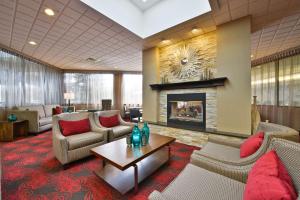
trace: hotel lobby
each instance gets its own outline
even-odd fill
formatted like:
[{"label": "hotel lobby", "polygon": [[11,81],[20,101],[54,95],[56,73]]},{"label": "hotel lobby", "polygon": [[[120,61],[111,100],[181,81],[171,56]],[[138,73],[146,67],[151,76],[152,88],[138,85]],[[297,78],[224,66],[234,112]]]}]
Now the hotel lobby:
[{"label": "hotel lobby", "polygon": [[300,199],[300,143],[300,0],[294,0],[91,0],[0,0],[0,159],[1,200],[63,199],[106,200],[294,200]]}]

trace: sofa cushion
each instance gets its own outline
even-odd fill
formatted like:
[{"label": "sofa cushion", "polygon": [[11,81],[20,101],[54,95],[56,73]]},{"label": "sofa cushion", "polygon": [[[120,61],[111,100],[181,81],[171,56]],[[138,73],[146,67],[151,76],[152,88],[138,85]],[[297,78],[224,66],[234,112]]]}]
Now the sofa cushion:
[{"label": "sofa cushion", "polygon": [[118,117],[118,115],[114,115],[114,116],[107,117],[101,116],[99,118],[100,124],[105,127],[109,128],[117,126],[120,124]]},{"label": "sofa cushion", "polygon": [[233,147],[225,145],[218,144],[216,143],[208,142],[201,150],[197,151],[197,153],[204,156],[209,157],[220,160],[223,160],[236,161],[240,160],[240,149],[238,148]]},{"label": "sofa cushion", "polygon": [[68,136],[72,135],[79,134],[87,132],[90,132],[91,128],[90,127],[90,123],[89,119],[81,119],[83,120],[71,121],[59,120],[59,124],[61,129],[61,131],[64,136]]},{"label": "sofa cushion", "polygon": [[41,118],[39,121],[39,126],[42,126],[47,125],[52,123],[52,117],[48,117],[44,118]]},{"label": "sofa cushion", "polygon": [[54,114],[53,112],[54,115],[61,114],[63,112],[63,108],[59,106],[56,106],[53,110]]},{"label": "sofa cushion", "polygon": [[52,112],[53,108],[55,108],[60,105],[44,105],[44,108],[46,117],[52,117]]},{"label": "sofa cushion", "polygon": [[[208,171],[204,169],[191,164],[188,164],[185,168],[176,178],[162,193],[163,199],[172,200],[188,200],[186,199],[195,200],[222,200],[220,199],[229,200],[242,199],[245,185],[242,183],[234,180],[212,172]],[[150,200],[155,199],[151,194],[149,198]]]},{"label": "sofa cushion", "polygon": [[121,125],[117,126],[116,126],[112,128],[112,131],[115,139],[116,138],[121,137],[128,134],[132,131],[132,127],[128,126],[124,126]]},{"label": "sofa cushion", "polygon": [[83,147],[94,144],[100,142],[104,140],[104,137],[102,133],[88,132],[85,133],[73,135],[66,137],[67,139],[68,145],[68,149],[71,150]]},{"label": "sofa cushion", "polygon": [[46,117],[44,109],[42,105],[38,106],[28,106],[18,107],[19,110],[24,110],[37,111],[40,119],[43,118],[45,118]]},{"label": "sofa cushion", "polygon": [[244,200],[254,200],[258,199],[273,200],[296,200],[297,196],[291,179],[285,167],[279,158],[274,150],[272,150],[264,155],[255,163],[248,176],[246,187],[244,194]]},{"label": "sofa cushion", "polygon": [[247,157],[251,155],[257,151],[259,149],[263,142],[264,136],[264,132],[258,132],[247,139],[241,144],[240,149],[240,157],[243,158]]}]

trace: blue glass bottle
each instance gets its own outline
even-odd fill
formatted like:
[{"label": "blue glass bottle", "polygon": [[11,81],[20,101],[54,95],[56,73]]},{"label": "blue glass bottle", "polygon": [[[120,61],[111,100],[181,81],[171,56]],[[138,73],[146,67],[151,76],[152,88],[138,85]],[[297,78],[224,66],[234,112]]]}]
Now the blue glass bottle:
[{"label": "blue glass bottle", "polygon": [[11,122],[13,122],[17,120],[17,118],[15,114],[10,114],[8,117],[8,121]]},{"label": "blue glass bottle", "polygon": [[148,144],[149,143],[150,131],[149,127],[147,123],[148,122],[144,122],[144,127],[142,129],[143,134],[147,135],[146,136],[146,143]]},{"label": "blue glass bottle", "polygon": [[135,125],[132,132],[132,143],[134,147],[139,147],[141,144],[141,133],[137,125]]}]

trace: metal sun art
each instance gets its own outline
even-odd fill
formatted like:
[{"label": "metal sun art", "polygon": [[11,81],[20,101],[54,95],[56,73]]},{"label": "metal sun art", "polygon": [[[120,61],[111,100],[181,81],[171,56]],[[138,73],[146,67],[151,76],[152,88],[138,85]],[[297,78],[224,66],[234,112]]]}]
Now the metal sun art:
[{"label": "metal sun art", "polygon": [[198,76],[201,69],[201,59],[199,54],[199,50],[197,50],[193,48],[188,45],[183,45],[182,47],[177,50],[174,54],[174,58],[170,60],[171,73],[178,78],[183,79],[189,78],[193,76]]}]

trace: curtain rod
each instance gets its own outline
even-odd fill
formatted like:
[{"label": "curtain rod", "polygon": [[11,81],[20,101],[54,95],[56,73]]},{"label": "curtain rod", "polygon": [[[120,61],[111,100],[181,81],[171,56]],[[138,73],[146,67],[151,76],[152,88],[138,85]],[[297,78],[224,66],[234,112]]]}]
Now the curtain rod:
[{"label": "curtain rod", "polygon": [[270,62],[276,61],[284,58],[289,57],[300,54],[300,46],[298,46],[293,48],[292,48],[278,52],[268,56],[261,58],[255,60],[251,62],[251,66],[254,67],[258,65],[264,64]]},{"label": "curtain rod", "polygon": [[2,51],[10,54],[21,58],[32,62],[46,66],[46,67],[53,68],[59,71],[63,72],[63,70],[57,67],[45,62],[39,60],[27,55],[23,53],[6,46],[0,44],[0,50]]}]

